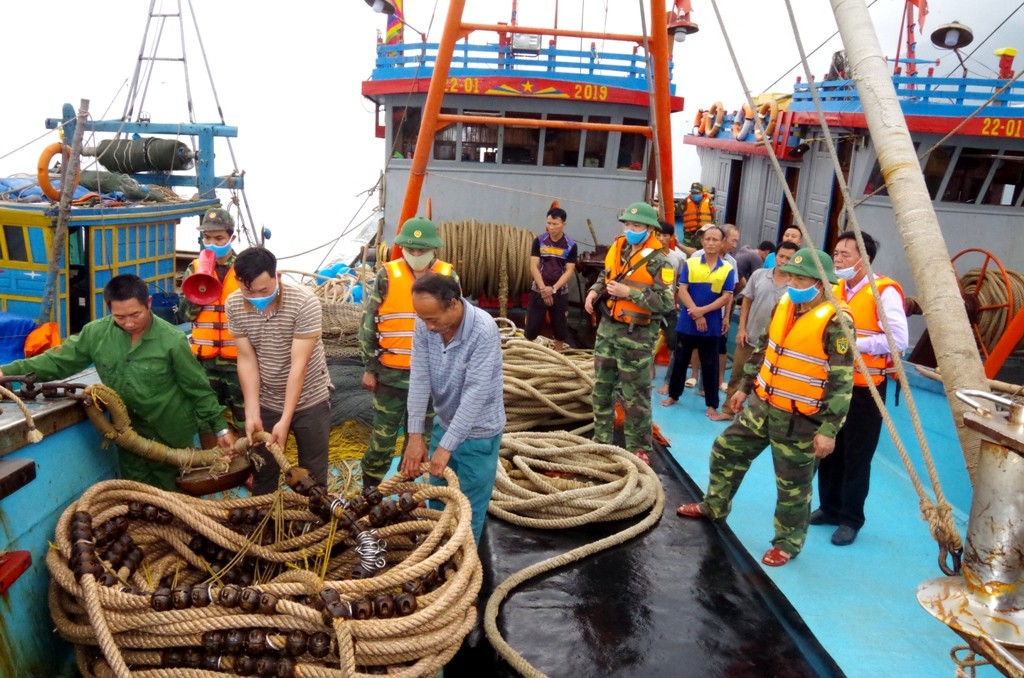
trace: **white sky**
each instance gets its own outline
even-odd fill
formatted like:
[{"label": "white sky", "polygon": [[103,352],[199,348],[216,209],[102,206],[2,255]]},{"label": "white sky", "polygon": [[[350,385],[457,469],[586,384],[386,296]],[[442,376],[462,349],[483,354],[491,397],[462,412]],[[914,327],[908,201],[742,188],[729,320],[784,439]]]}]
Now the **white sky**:
[{"label": "white sky", "polygon": [[[383,167],[384,147],[374,136],[372,105],[360,95],[360,84],[372,71],[377,30],[384,30],[385,18],[372,13],[362,0],[308,0],[289,4],[232,0],[192,0],[225,122],[240,129],[232,144],[238,168],[246,172],[247,195],[255,224],[273,230],[268,245],[279,257],[294,255],[334,239],[350,225],[369,218],[379,196],[366,197]],[[93,119],[118,119],[123,111],[126,92],[142,42],[148,5],[144,0],[39,0],[4,4],[4,24],[8,29],[0,47],[6,68],[4,105],[0,110],[0,177],[33,172],[41,149],[58,138],[42,124],[47,117],[59,117],[62,104],[88,98]],[[673,117],[675,187],[686,186],[700,173],[695,152],[681,143],[698,110],[720,99],[730,111],[740,107],[744,98],[710,0],[694,0],[691,18],[701,30],[674,49],[674,83],[686,102],[685,110]],[[784,0],[718,0],[741,69],[753,93],[788,90],[800,69],[784,74],[799,61]],[[639,0],[559,0],[558,26],[564,28],[640,33]],[[945,0],[931,0],[925,33],[956,18],[973,27],[977,45],[1018,4],[1013,0],[973,0],[969,6]],[[187,121],[184,71],[179,64],[162,64],[150,85],[146,108],[155,122]],[[805,50],[811,51],[836,31],[830,5],[824,0],[792,0]],[[200,51],[191,44],[185,48],[197,122],[219,120]],[[994,49],[1008,45],[1024,50],[1024,13],[1019,11],[968,63],[979,74],[992,75]],[[446,0],[406,0],[406,22],[437,42],[447,9]],[[875,0],[870,10],[884,51],[891,57],[895,51],[904,0]],[[510,20],[512,0],[467,1],[465,21],[492,23]],[[519,25],[551,26],[555,3],[548,0],[519,0]],[[946,75],[958,65],[952,54],[939,54],[926,37],[919,39],[918,57],[943,59],[937,74]],[[826,72],[833,52],[842,48],[836,36],[809,59],[818,78]],[[282,267],[313,270],[328,253],[326,248],[285,261]],[[183,222],[178,246],[195,248],[194,223]],[[160,54],[180,56],[177,34],[166,34]],[[217,171],[225,174],[233,168],[226,146],[218,146]],[[188,34],[194,33],[187,0],[182,0]],[[172,12],[177,2],[164,0],[156,8]],[[573,48],[574,39],[562,39],[559,46]],[[1024,69],[1024,53],[1015,66]]]}]

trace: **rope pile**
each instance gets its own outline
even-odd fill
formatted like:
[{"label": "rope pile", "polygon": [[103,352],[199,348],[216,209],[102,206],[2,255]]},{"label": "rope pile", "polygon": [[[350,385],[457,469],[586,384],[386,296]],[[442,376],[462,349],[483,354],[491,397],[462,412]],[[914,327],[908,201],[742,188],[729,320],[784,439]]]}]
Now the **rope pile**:
[{"label": "rope pile", "polygon": [[[368,293],[367,287],[374,279],[374,270],[368,266],[363,266],[349,273],[339,274],[332,278],[322,278],[313,291],[320,301],[322,312],[322,336],[326,357],[331,358],[344,358],[358,356],[358,331],[362,321],[362,301]],[[353,294],[362,296],[356,299]]]},{"label": "rope pile", "polygon": [[[269,446],[293,491],[235,500],[209,501],[172,494],[132,481],[107,481],[91,487],[61,515],[46,563],[51,575],[49,604],[59,635],[75,645],[77,665],[83,676],[220,676],[226,673],[268,676],[358,676],[383,672],[397,677],[432,676],[453,656],[477,619],[474,603],[483,577],[471,531],[471,509],[452,472],[447,473],[448,488],[394,478],[350,500],[329,494],[301,468],[289,467],[278,445]],[[445,503],[441,512],[420,507],[427,498]]]},{"label": "rope pile", "polygon": [[[1006,271],[1013,297],[1012,314],[1008,307],[984,309],[979,315],[978,326],[980,337],[984,345],[990,349],[996,344],[1005,331],[1011,319],[1024,305],[1024,275],[1013,271]],[[980,279],[982,269],[970,269],[960,280],[961,287],[965,292],[977,296],[980,308],[1002,305],[1007,305],[1009,301],[1005,284],[1001,272],[997,269],[988,268],[985,273],[984,279]],[[1017,346],[1015,350],[1024,350],[1024,339]]]},{"label": "rope pile", "polygon": [[592,430],[594,425],[591,398],[595,377],[592,351],[572,350],[561,353],[541,344],[522,339],[512,338],[502,342],[502,356],[503,390],[507,422],[504,432],[517,432],[531,430],[541,426],[547,428],[564,428],[575,426],[570,433],[579,434]]},{"label": "rope pile", "polygon": [[439,226],[439,232],[446,245],[437,252],[438,258],[452,264],[459,277],[466,296],[479,296],[498,297],[500,304],[500,316],[507,316],[508,300],[528,291],[532,280],[529,270],[530,247],[535,236],[531,231],[507,224],[497,224],[470,220],[458,222],[442,222]]},{"label": "rope pile", "polygon": [[497,626],[497,619],[502,603],[515,587],[530,579],[627,541],[653,527],[660,519],[664,510],[664,491],[654,471],[630,452],[616,446],[599,444],[568,433],[507,433],[503,435],[497,478],[488,511],[491,515],[516,525],[545,529],[567,529],[590,523],[622,520],[647,513],[639,522],[617,533],[536,564],[515,573],[495,588],[485,607],[484,624],[487,637],[497,652],[524,677],[544,676],[503,640]]}]

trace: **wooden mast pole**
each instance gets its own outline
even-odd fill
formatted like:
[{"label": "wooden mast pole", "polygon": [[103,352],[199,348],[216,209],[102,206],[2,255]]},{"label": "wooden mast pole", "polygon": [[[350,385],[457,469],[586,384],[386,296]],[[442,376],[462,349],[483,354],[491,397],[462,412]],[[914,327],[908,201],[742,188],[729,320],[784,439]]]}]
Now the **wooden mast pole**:
[{"label": "wooden mast pole", "polygon": [[973,481],[980,445],[978,436],[963,425],[963,413],[969,408],[955,397],[955,391],[963,389],[988,390],[988,384],[948,252],[899,102],[876,34],[864,0],[830,0],[892,204],[897,224],[916,285],[919,301],[927,321],[968,471]]}]

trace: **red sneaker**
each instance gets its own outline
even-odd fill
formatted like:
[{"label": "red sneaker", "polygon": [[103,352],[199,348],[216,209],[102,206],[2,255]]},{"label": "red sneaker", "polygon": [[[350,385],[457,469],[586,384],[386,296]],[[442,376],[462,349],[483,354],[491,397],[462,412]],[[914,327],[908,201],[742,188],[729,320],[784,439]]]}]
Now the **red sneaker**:
[{"label": "red sneaker", "polygon": [[678,507],[676,511],[678,516],[683,517],[697,519],[703,519],[706,517],[703,511],[700,503],[687,503]]}]

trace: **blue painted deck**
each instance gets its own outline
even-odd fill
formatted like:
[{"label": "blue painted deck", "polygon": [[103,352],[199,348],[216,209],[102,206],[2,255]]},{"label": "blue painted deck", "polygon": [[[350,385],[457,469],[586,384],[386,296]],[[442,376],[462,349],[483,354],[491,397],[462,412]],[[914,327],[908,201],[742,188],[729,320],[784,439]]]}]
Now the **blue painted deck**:
[{"label": "blue painted deck", "polygon": [[[916,601],[916,588],[922,581],[942,575],[937,566],[938,549],[919,513],[917,496],[890,437],[884,429],[873,465],[871,490],[866,507],[867,522],[853,545],[839,548],[830,543],[832,526],[811,526],[805,547],[800,556],[781,568],[763,568],[849,678],[888,676],[919,677],[952,676],[956,668],[948,655],[952,646],[964,644],[957,635],[928,614]],[[946,399],[939,383],[911,374],[913,393],[947,500],[954,506],[957,526],[964,538],[970,506],[970,488]],[[725,428],[728,422],[712,422],[704,416],[705,406],[695,389],[687,389],[675,407],[660,407],[661,396],[654,394],[654,419],[671,442],[670,452],[700,487],[707,488],[709,454],[713,438]],[[770,545],[775,489],[770,453],[763,453],[753,464],[735,498],[728,525],[757,562]],[[905,395],[901,395],[899,407],[893,407],[894,388],[890,388],[887,405],[903,440],[926,484],[920,450],[913,432]],[[977,671],[984,678],[1000,675],[989,666]],[[680,520],[668,506],[664,520]],[[659,385],[665,369],[660,367],[655,386]]]}]

